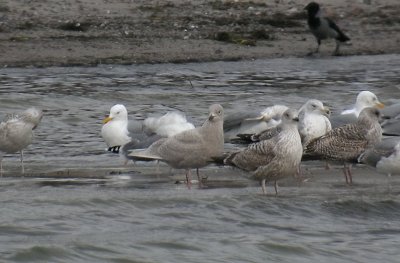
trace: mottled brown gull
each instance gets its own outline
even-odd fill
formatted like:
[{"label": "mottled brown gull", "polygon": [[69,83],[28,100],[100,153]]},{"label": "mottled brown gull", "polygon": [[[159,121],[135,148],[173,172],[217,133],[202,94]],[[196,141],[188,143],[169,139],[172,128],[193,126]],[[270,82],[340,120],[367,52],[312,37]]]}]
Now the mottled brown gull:
[{"label": "mottled brown gull", "polygon": [[[38,109],[34,108],[30,108],[20,114],[16,115],[9,115],[4,121],[0,123],[0,151],[4,153],[11,153],[20,152],[21,163],[22,173],[26,172],[24,169],[23,156],[23,149],[32,143],[33,137],[33,130],[37,127],[41,120],[43,115],[42,111]],[[2,156],[0,156],[0,171],[2,174]]]},{"label": "mottled brown gull", "polygon": [[208,118],[201,127],[184,131],[171,137],[161,139],[153,143],[149,148],[142,150],[134,150],[128,155],[138,158],[153,160],[160,160],[165,162],[173,168],[186,170],[186,180],[190,189],[191,180],[190,169],[197,168],[197,169],[206,166],[213,161],[213,157],[217,157],[222,155],[224,143],[223,124],[223,110],[222,106],[218,104],[210,105]]},{"label": "mottled brown gull", "polygon": [[297,125],[299,120],[297,111],[289,108],[282,116],[282,122],[280,126],[282,130],[269,140],[265,140],[249,145],[246,149],[230,154],[224,161],[225,164],[232,165],[247,171],[252,172],[252,178],[261,181],[263,193],[266,194],[266,182],[273,181],[275,182],[275,192],[277,195],[277,180],[295,174],[300,163],[303,149],[301,143],[301,139],[299,134]]},{"label": "mottled brown gull", "polygon": [[356,162],[358,157],[367,149],[373,146],[381,140],[382,136],[382,130],[379,121],[381,115],[378,109],[372,108],[365,108],[360,114],[356,123],[346,125],[332,130],[325,135],[310,142],[306,147],[304,151],[304,159],[321,159],[331,161],[338,161],[344,163],[344,173],[347,185],[352,183],[351,166],[349,163]]}]

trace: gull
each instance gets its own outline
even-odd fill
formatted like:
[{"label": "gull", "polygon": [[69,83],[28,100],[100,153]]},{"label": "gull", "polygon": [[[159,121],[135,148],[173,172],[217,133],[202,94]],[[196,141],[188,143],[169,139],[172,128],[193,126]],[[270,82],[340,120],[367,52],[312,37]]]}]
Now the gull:
[{"label": "gull", "polygon": [[[20,154],[22,173],[25,173],[23,158],[23,149],[32,143],[33,137],[33,130],[37,127],[41,120],[43,115],[42,111],[36,108],[30,108],[18,115],[12,115],[8,116],[5,120],[0,123],[0,152],[11,154],[11,153],[20,152]],[[0,158],[0,172],[2,173],[3,169],[2,168],[2,155]]]},{"label": "gull", "polygon": [[375,167],[378,172],[387,174],[389,177],[393,174],[400,174],[400,137],[389,137],[384,139],[380,143],[376,144],[373,148],[369,149],[360,156],[358,160],[359,162]]},{"label": "gull", "polygon": [[137,121],[128,121],[128,114],[125,106],[121,104],[118,104],[111,107],[109,116],[103,120],[103,125],[101,130],[101,134],[108,147],[108,151],[119,153],[121,147],[125,146],[125,153],[129,150],[139,147],[147,147],[152,143],[162,137],[169,137],[184,130],[193,129],[195,126],[187,121],[183,113],[177,112],[168,112],[159,118],[153,117],[146,118],[143,122]]},{"label": "gull", "polygon": [[317,41],[318,45],[315,53],[318,53],[321,42],[321,40],[332,38],[336,40],[336,47],[333,55],[338,55],[339,51],[340,43],[342,42],[346,42],[351,39],[343,33],[340,29],[330,18],[322,16],[321,11],[319,4],[314,2],[310,2],[304,9],[308,11],[308,18],[307,20],[310,30],[315,37]]},{"label": "gull", "polygon": [[191,185],[191,178],[190,169],[197,168],[197,175],[200,181],[198,169],[206,166],[213,161],[213,158],[222,155],[224,143],[223,124],[223,109],[221,105],[217,104],[212,104],[209,109],[209,114],[207,119],[202,126],[194,129],[187,130],[167,138],[163,138],[155,142],[146,149],[134,150],[128,155],[137,158],[151,160],[159,160],[165,162],[174,169],[186,169],[186,178],[188,189]]},{"label": "gull", "polygon": [[245,149],[232,153],[225,158],[224,163],[233,166],[237,167],[246,171],[252,172],[252,178],[261,181],[262,190],[265,195],[266,193],[266,182],[273,181],[275,182],[275,194],[278,194],[277,185],[277,180],[284,178],[291,175],[295,175],[301,160],[303,150],[300,135],[297,126],[299,120],[297,111],[289,108],[282,116],[282,122],[280,126],[282,130],[270,139],[251,144]]},{"label": "gull", "polygon": [[283,105],[274,105],[264,109],[260,112],[254,112],[248,111],[242,112],[238,112],[227,117],[224,122],[224,130],[225,142],[229,142],[231,141],[236,142],[240,138],[237,134],[255,134],[270,128],[277,126],[281,121],[281,117],[284,112],[289,108]]},{"label": "gull", "polygon": [[352,184],[351,165],[348,165],[348,163],[356,162],[358,157],[367,149],[373,146],[381,140],[382,136],[382,130],[379,121],[381,115],[378,109],[374,108],[365,108],[360,114],[356,123],[349,124],[333,129],[323,136],[313,140],[304,148],[304,158],[319,159],[342,162],[344,165],[344,173],[347,184]]},{"label": "gull", "polygon": [[346,110],[342,111],[340,115],[337,115],[330,118],[331,123],[334,128],[342,126],[346,124],[356,122],[359,115],[364,108],[370,107],[374,107],[380,109],[382,109],[386,106],[380,102],[375,94],[369,91],[361,91],[357,96],[355,104],[351,109]]},{"label": "gull", "polygon": [[[329,119],[330,110],[320,101],[315,99],[309,99],[299,110],[299,123],[298,127],[301,138],[302,138],[303,146],[313,139],[321,136],[331,130],[331,125]],[[270,139],[282,130],[281,124],[277,126],[255,134],[242,134],[238,135],[241,139],[250,141],[251,142],[257,142],[263,140]]]},{"label": "gull", "polygon": [[329,118],[328,119],[330,112],[329,108],[325,107],[321,101],[313,99],[306,102],[299,110],[299,132],[302,139],[303,148],[312,140],[316,138],[320,137],[324,135],[331,130],[331,124]]}]

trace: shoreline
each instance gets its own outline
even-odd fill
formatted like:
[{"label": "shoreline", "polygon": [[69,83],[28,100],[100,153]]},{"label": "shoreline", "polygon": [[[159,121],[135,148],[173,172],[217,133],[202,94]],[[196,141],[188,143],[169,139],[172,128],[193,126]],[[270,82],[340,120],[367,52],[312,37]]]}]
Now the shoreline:
[{"label": "shoreline", "polygon": [[[99,3],[93,0],[53,1],[46,3],[30,2],[28,6],[23,0],[17,0],[9,3],[0,3],[0,14],[3,19],[0,25],[0,67],[93,66],[103,64],[186,63],[193,62],[231,61],[291,57],[304,57],[316,47],[316,41],[307,28],[306,15],[302,8],[310,1],[276,1],[272,3],[263,1],[207,1],[203,0],[194,2],[178,0],[164,1],[137,1],[130,3],[113,0]],[[342,0],[337,1],[327,0],[322,3],[323,10],[330,17],[350,36],[352,45],[341,45],[342,56],[361,55],[392,54],[400,54],[400,20],[397,15],[400,11],[400,3],[394,0],[389,0],[384,3],[363,1],[352,3]],[[335,48],[334,40],[322,41],[319,57],[329,57]]]}]

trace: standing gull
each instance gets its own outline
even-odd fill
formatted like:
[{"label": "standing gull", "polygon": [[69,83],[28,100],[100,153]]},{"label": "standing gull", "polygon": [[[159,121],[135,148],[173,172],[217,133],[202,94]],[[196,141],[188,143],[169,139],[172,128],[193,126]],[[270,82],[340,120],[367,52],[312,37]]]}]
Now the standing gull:
[{"label": "standing gull", "polygon": [[307,21],[311,32],[316,38],[318,45],[315,53],[318,53],[321,42],[321,40],[332,38],[336,40],[336,47],[333,55],[338,55],[339,51],[340,43],[345,42],[350,40],[330,18],[324,17],[322,16],[319,4],[314,2],[310,2],[305,8],[308,13],[308,17]]},{"label": "standing gull", "polygon": [[[33,135],[33,130],[36,129],[42,118],[43,114],[41,110],[34,108],[30,108],[18,115],[11,115],[2,122],[0,124],[0,151],[4,153],[14,153],[19,151],[21,160],[22,172],[23,174],[25,172],[24,168],[23,157],[23,149],[32,143]],[[0,171],[2,174],[2,156],[0,156]]]},{"label": "standing gull", "polygon": [[267,181],[275,181],[275,193],[278,194],[277,185],[277,180],[295,174],[300,163],[303,149],[301,144],[301,140],[297,126],[299,120],[297,110],[289,109],[283,113],[281,126],[282,130],[269,140],[265,140],[249,145],[246,149],[230,154],[224,161],[225,164],[232,165],[247,171],[252,172],[252,178],[261,181],[263,193],[266,194],[266,187],[265,185]]},{"label": "standing gull", "polygon": [[101,130],[101,134],[108,147],[108,151],[114,152],[118,153],[121,146],[122,146],[131,141],[131,137],[129,136],[128,125],[128,114],[126,109],[124,105],[120,104],[116,104],[110,109],[110,113],[108,117],[103,120],[103,125]]},{"label": "standing gull", "polygon": [[381,140],[382,134],[382,130],[379,122],[380,114],[379,110],[372,108],[365,108],[360,114],[356,123],[348,124],[332,130],[325,135],[310,142],[306,147],[304,151],[304,158],[321,159],[331,161],[338,161],[344,163],[344,173],[347,185],[352,183],[351,166],[347,163],[356,162],[361,153],[370,147],[372,147]]},{"label": "standing gull", "polygon": [[177,169],[186,169],[186,178],[188,187],[190,188],[191,180],[190,169],[196,168],[196,169],[204,167],[213,161],[213,157],[217,157],[222,155],[224,142],[223,125],[223,110],[222,106],[218,104],[210,105],[208,118],[201,127],[181,132],[171,137],[161,139],[153,143],[149,148],[142,150],[135,150],[128,155],[138,158],[153,160],[160,160],[165,162],[170,166]]}]

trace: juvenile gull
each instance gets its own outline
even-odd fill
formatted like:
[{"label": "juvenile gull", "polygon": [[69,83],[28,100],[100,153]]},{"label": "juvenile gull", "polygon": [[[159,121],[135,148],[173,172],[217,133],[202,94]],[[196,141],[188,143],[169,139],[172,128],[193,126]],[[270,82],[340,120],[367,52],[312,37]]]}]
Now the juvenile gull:
[{"label": "juvenile gull", "polygon": [[264,140],[250,145],[245,149],[231,154],[224,160],[224,164],[232,165],[247,171],[252,172],[252,178],[261,182],[263,193],[266,194],[266,182],[273,181],[275,182],[275,193],[278,194],[277,185],[277,180],[295,174],[300,163],[303,149],[301,144],[301,140],[297,126],[299,120],[297,110],[289,109],[282,115],[282,122],[279,126],[283,129],[277,135],[268,140]]},{"label": "juvenile gull", "polygon": [[384,139],[379,143],[376,144],[373,148],[369,149],[365,152],[359,157],[359,162],[375,167],[378,172],[387,174],[389,177],[393,174],[400,174],[400,137],[390,137]]},{"label": "juvenile gull", "polygon": [[350,40],[350,38],[344,34],[336,24],[329,18],[322,16],[319,4],[314,2],[310,2],[305,8],[308,13],[308,18],[307,22],[311,32],[316,38],[318,45],[315,53],[318,53],[321,42],[321,40],[332,38],[336,40],[336,47],[333,55],[337,55],[339,52],[340,43],[345,42]]},{"label": "juvenile gull", "polygon": [[[41,120],[43,115],[42,111],[36,108],[30,108],[18,115],[11,115],[2,122],[0,124],[0,151],[4,153],[14,153],[19,151],[21,160],[22,173],[24,173],[23,153],[23,149],[32,143],[33,135],[33,130],[37,127]],[[2,160],[3,156],[0,156],[0,171],[2,174]]]},{"label": "juvenile gull", "polygon": [[364,108],[371,107],[375,107],[379,109],[383,109],[385,105],[378,100],[377,96],[373,93],[369,91],[361,91],[357,96],[355,104],[353,108],[346,110],[342,111],[340,115],[337,115],[330,118],[333,128],[339,127],[349,123],[353,123],[356,122],[359,115]]},{"label": "juvenile gull", "polygon": [[264,109],[260,112],[238,112],[227,117],[224,122],[224,131],[225,141],[227,142],[238,139],[238,134],[255,134],[270,128],[277,126],[281,121],[281,115],[289,108],[283,105],[274,105]]},{"label": "juvenile gull", "polygon": [[170,166],[177,169],[186,169],[186,179],[188,187],[190,188],[191,180],[190,169],[196,168],[197,169],[206,166],[213,161],[213,157],[217,157],[222,155],[224,143],[223,124],[223,110],[222,106],[218,104],[210,105],[208,118],[201,127],[184,131],[171,137],[161,139],[153,143],[149,148],[140,150],[135,150],[128,155],[139,158],[154,160],[160,160],[165,162]]},{"label": "juvenile gull", "polygon": [[348,163],[356,162],[358,157],[367,149],[373,146],[382,139],[382,130],[379,123],[380,113],[378,109],[372,108],[365,108],[360,114],[356,123],[348,124],[332,130],[322,137],[312,140],[306,147],[304,151],[304,158],[321,159],[331,161],[338,161],[344,163],[344,173],[347,185],[352,183],[352,178],[350,168],[352,167]]}]

